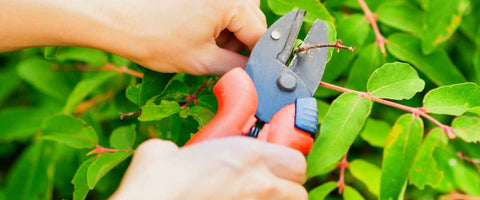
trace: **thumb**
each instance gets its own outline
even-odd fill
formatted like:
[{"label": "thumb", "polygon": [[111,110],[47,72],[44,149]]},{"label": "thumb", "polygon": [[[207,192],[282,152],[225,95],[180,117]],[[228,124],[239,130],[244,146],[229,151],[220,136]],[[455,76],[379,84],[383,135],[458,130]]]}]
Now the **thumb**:
[{"label": "thumb", "polygon": [[266,30],[266,24],[264,21],[264,17],[259,19],[258,14],[263,15],[257,6],[254,5],[254,3],[247,1],[243,1],[246,2],[242,4],[235,9],[230,16],[230,22],[226,28],[233,33],[234,33],[235,37],[247,46],[251,51],[258,40]]}]

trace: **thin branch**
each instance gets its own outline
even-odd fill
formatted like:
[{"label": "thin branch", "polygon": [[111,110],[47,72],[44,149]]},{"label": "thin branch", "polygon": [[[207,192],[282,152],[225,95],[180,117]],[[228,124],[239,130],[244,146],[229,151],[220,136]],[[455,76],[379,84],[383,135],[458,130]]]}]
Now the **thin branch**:
[{"label": "thin branch", "polygon": [[120,120],[124,120],[127,117],[133,116],[137,116],[141,115],[142,111],[141,109],[138,110],[133,112],[123,113],[119,113],[120,117]]},{"label": "thin branch", "polygon": [[109,152],[113,153],[114,152],[124,151],[127,152],[131,151],[131,149],[127,149],[123,150],[109,148],[103,147],[97,144],[96,143],[95,149],[94,149],[91,151],[87,153],[87,157],[89,155],[96,154],[97,158],[98,157],[104,153]]},{"label": "thin branch", "polygon": [[119,67],[117,67],[111,64],[107,64],[102,67],[102,69],[105,71],[115,71],[119,73],[122,73],[131,75],[139,78],[143,78],[143,73],[132,70],[125,66]]},{"label": "thin branch", "polygon": [[441,196],[440,199],[444,199],[457,200],[480,200],[480,197],[469,196],[469,195],[464,194],[456,192],[452,192],[452,193]]},{"label": "thin branch", "polygon": [[467,156],[465,156],[463,152],[460,151],[458,152],[457,153],[458,158],[474,166],[479,173],[480,173],[480,159],[471,158]]},{"label": "thin branch", "polygon": [[345,186],[344,176],[346,168],[350,167],[349,166],[349,164],[347,160],[347,156],[348,152],[343,156],[342,160],[338,163],[338,167],[340,167],[340,174],[338,182],[337,182],[339,190],[339,194],[342,194],[343,190],[343,189]]},{"label": "thin branch", "polygon": [[386,41],[384,37],[380,32],[377,23],[377,18],[375,14],[371,12],[364,0],[358,0],[358,2],[362,8],[365,14],[366,21],[371,24],[373,30],[375,34],[377,43],[379,46],[381,50],[382,54],[386,55],[385,45]]},{"label": "thin branch", "polygon": [[73,113],[79,115],[83,113],[87,110],[104,101],[114,96],[114,92],[112,91],[108,91],[104,93],[90,99],[86,101],[82,102],[78,104]]},{"label": "thin branch", "polygon": [[407,106],[397,103],[376,97],[375,97],[370,94],[366,92],[362,92],[349,89],[323,82],[321,82],[320,85],[326,88],[327,88],[341,92],[350,92],[355,93],[361,96],[361,97],[371,99],[371,100],[388,106],[393,107],[410,112],[416,116],[421,116],[437,125],[440,128],[445,132],[450,139],[452,139],[456,137],[451,127],[443,124],[428,114],[426,109],[422,108],[416,108]]},{"label": "thin branch", "polygon": [[194,91],[193,94],[188,96],[185,101],[179,102],[184,104],[180,107],[182,108],[186,108],[193,100],[194,105],[197,105],[197,100],[198,102],[197,95],[200,91],[205,89],[209,83],[209,81],[205,80],[204,80],[201,86]]},{"label": "thin branch", "polygon": [[300,47],[293,52],[296,54],[305,51],[307,54],[309,50],[317,48],[329,48],[327,47],[335,48],[337,49],[337,53],[341,50],[339,49],[344,49],[348,50],[352,52],[357,48],[355,47],[347,46],[343,45],[343,41],[341,40],[337,40],[336,43],[332,44],[321,44],[300,46]]}]

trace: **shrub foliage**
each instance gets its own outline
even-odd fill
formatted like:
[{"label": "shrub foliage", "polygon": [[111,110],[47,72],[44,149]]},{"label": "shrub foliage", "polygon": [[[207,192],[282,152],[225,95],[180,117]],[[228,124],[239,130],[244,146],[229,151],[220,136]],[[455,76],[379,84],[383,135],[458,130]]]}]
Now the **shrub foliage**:
[{"label": "shrub foliage", "polygon": [[[480,197],[480,75],[480,0],[326,0],[322,2],[314,0],[262,0],[261,5],[269,24],[294,8],[307,10],[306,22],[300,34],[302,38],[316,18],[320,18],[329,24],[330,42],[341,39],[345,45],[357,47],[354,52],[342,51],[333,54],[327,65],[323,81],[315,96],[318,100],[320,129],[313,148],[308,157],[308,180],[305,186],[309,191],[310,199],[438,199],[455,199]],[[0,199],[106,199],[117,187],[135,149],[143,141],[154,136],[182,145],[215,115],[217,104],[212,89],[217,77],[167,74],[150,71],[118,56],[96,50],[72,47],[45,47],[0,54],[0,163]]]}]

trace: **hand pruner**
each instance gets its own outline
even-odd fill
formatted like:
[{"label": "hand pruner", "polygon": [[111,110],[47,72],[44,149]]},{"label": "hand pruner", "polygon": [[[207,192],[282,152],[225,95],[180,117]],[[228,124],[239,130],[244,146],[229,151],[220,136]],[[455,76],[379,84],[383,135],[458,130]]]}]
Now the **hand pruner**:
[{"label": "hand pruner", "polygon": [[[290,60],[291,55],[305,15],[305,10],[294,10],[279,19],[267,30],[254,47],[245,69],[239,68],[232,69],[219,79],[213,89],[218,101],[218,112],[214,118],[188,141],[186,145],[192,144],[211,139],[232,136],[250,136],[268,142],[287,146],[298,150],[305,154],[311,149],[318,126],[318,114],[316,101],[313,97],[323,75],[327,59],[328,49],[324,48],[318,49],[312,49],[307,52],[301,52],[297,54]],[[304,44],[328,44],[328,33],[326,24],[321,20],[317,19],[304,40]]]}]

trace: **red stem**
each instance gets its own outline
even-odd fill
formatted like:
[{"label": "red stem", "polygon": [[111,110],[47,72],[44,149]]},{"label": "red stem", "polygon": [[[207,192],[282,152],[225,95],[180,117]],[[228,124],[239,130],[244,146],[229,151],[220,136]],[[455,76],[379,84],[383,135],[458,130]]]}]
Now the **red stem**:
[{"label": "red stem", "polygon": [[443,124],[431,116],[427,114],[427,110],[423,108],[416,108],[407,106],[397,103],[376,97],[375,97],[370,94],[366,92],[362,92],[349,89],[323,82],[321,82],[320,85],[326,88],[327,88],[341,92],[350,92],[355,93],[361,96],[361,97],[371,99],[371,100],[388,106],[393,107],[410,112],[415,115],[417,116],[421,116],[437,125],[440,128],[445,132],[450,139],[452,139],[456,137],[451,127],[448,126]]},{"label": "red stem", "polygon": [[381,50],[382,54],[386,55],[385,45],[386,41],[382,34],[380,32],[377,23],[377,19],[375,14],[371,12],[364,0],[358,0],[358,2],[362,8],[365,14],[366,21],[371,24],[373,30],[375,34],[377,43],[379,46]]},{"label": "red stem", "polygon": [[[87,152],[87,156],[89,155],[96,154],[97,157],[104,153],[109,152],[116,152],[120,151],[119,149],[115,149],[103,147],[97,144],[96,145],[95,149],[94,149],[88,153]],[[130,149],[126,149],[123,151],[128,152],[130,151]]]},{"label": "red stem", "polygon": [[345,185],[344,179],[345,169],[349,167],[349,164],[347,160],[347,152],[343,157],[341,161],[338,163],[338,167],[340,167],[340,174],[338,182],[339,192],[339,194],[342,194],[343,189]]},{"label": "red stem", "polygon": [[464,194],[456,192],[452,192],[452,193],[442,196],[453,200],[480,200],[480,197],[469,196],[469,195]]},{"label": "red stem", "polygon": [[193,101],[195,106],[197,103],[197,95],[201,90],[205,89],[208,83],[207,79],[206,81],[205,79],[204,81],[200,87],[195,90],[193,94],[188,96],[185,102],[186,103],[182,105],[181,108],[185,108]]},{"label": "red stem", "polygon": [[134,76],[138,78],[143,78],[143,73],[132,70],[125,66],[119,67],[117,67],[111,64],[107,64],[101,68],[106,71],[115,71],[119,73],[129,74],[130,75]]}]

